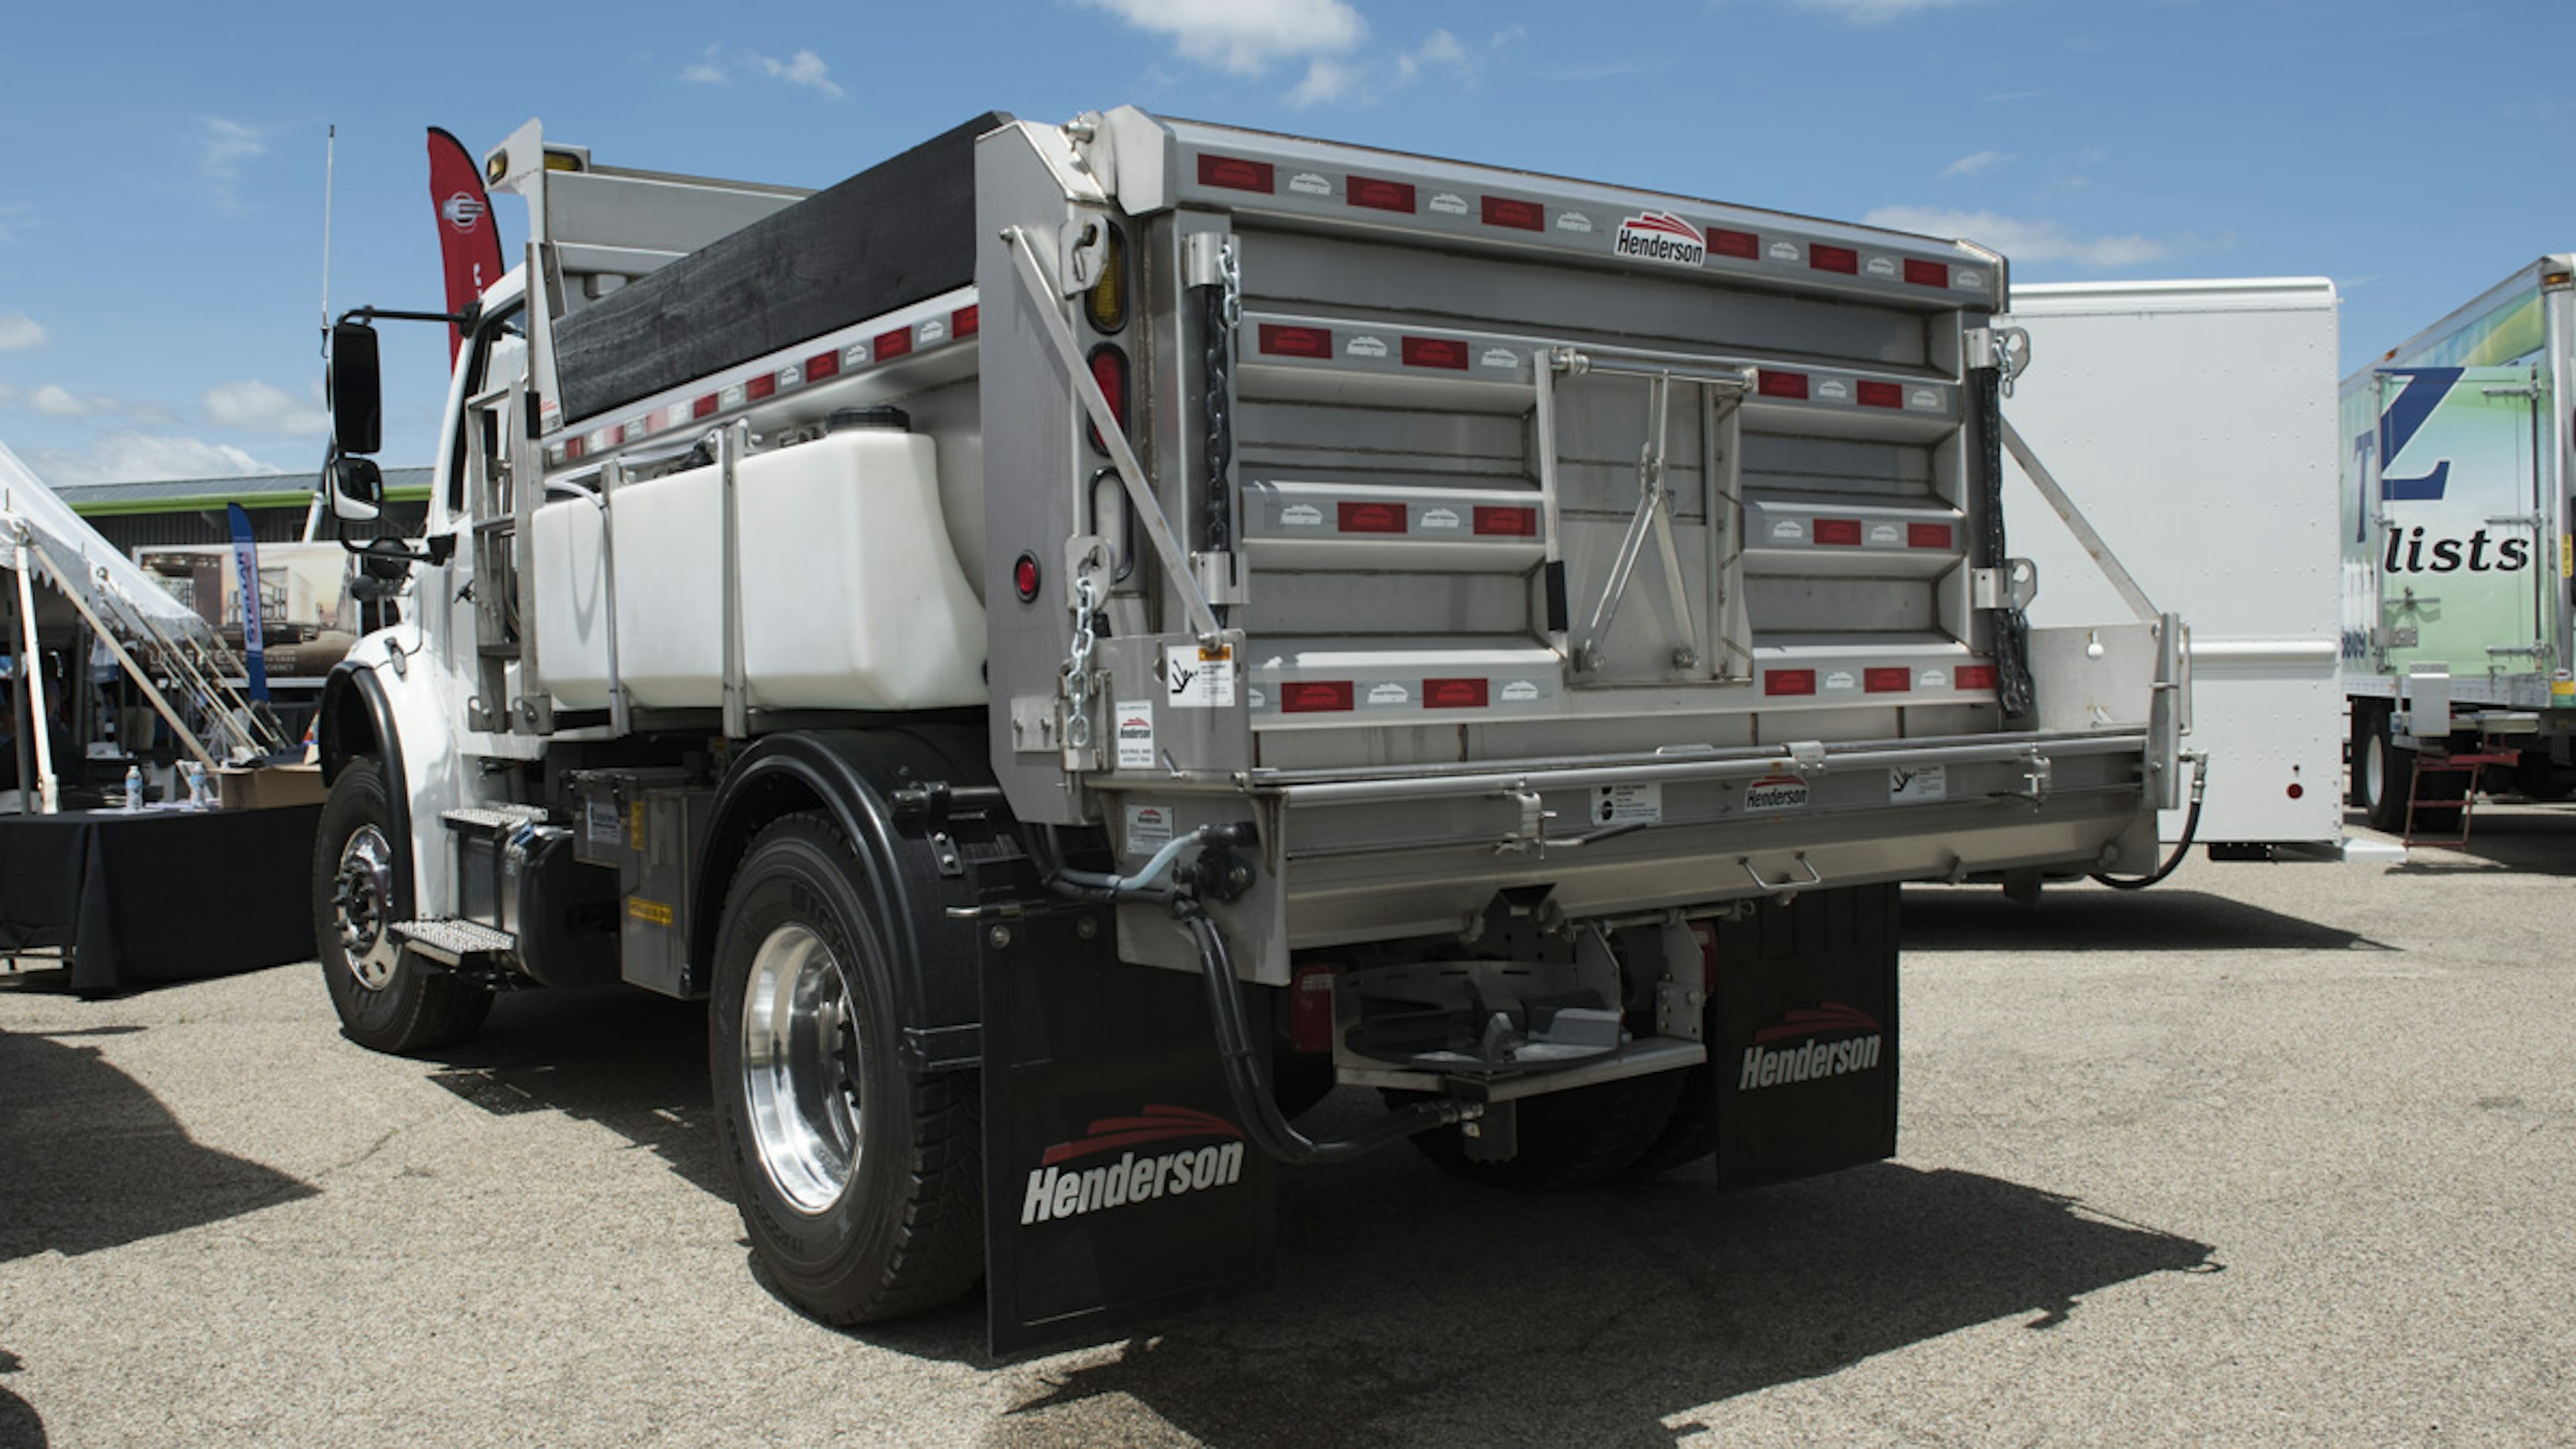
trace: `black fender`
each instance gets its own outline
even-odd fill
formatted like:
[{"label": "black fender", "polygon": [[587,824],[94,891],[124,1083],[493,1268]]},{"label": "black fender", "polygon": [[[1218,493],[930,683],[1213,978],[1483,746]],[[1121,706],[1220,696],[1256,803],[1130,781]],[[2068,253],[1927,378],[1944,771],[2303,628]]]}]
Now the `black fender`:
[{"label": "black fender", "polygon": [[949,909],[977,904],[971,861],[1018,852],[1016,823],[999,803],[933,826],[897,824],[895,795],[939,782],[952,787],[990,787],[986,732],[980,725],[924,724],[888,728],[786,732],[764,736],[739,756],[719,782],[691,906],[689,952],[701,982],[711,974],[719,920],[735,873],[761,828],[786,814],[820,810],[834,821],[857,854],[859,891],[875,915],[907,1063],[917,1071],[977,1066],[981,1019],[978,921],[949,917]]},{"label": "black fender", "polygon": [[390,704],[372,667],[347,660],[335,666],[326,678],[316,722],[316,740],[322,779],[327,789],[354,758],[374,757],[384,774],[390,817],[388,824],[401,863],[407,898],[414,881],[410,855],[412,836],[408,785]]}]

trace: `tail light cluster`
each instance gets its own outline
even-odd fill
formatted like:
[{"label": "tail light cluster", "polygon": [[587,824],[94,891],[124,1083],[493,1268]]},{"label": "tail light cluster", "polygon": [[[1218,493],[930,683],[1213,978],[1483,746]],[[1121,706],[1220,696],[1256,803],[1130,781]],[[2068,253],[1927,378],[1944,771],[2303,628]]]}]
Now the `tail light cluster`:
[{"label": "tail light cluster", "polygon": [[[1081,310],[1090,329],[1104,338],[1113,338],[1124,330],[1129,315],[1131,292],[1127,271],[1125,236],[1119,228],[1104,223],[1106,234],[1103,261],[1098,279],[1084,292]],[[1127,352],[1117,341],[1104,340],[1094,345],[1086,355],[1087,365],[1122,433],[1129,430],[1131,368]],[[1096,454],[1106,457],[1109,451],[1096,426],[1087,428],[1088,443]]]}]

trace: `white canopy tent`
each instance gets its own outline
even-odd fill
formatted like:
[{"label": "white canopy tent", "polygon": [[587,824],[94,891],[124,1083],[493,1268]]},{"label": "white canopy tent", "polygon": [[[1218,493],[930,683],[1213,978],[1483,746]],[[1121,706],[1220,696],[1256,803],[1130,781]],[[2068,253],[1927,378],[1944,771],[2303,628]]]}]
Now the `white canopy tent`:
[{"label": "white canopy tent", "polygon": [[[262,755],[281,742],[261,738],[265,722],[227,680],[239,667],[217,632],[191,608],[174,598],[62,501],[5,443],[0,443],[0,567],[14,572],[23,644],[31,660],[36,656],[34,585],[40,578],[70,602],[186,748],[211,769],[219,760],[164,693],[145,659],[204,706],[208,723],[228,750],[243,757]],[[44,812],[55,810],[54,764],[44,728],[32,729]],[[33,718],[45,718],[41,673],[28,671]]]}]

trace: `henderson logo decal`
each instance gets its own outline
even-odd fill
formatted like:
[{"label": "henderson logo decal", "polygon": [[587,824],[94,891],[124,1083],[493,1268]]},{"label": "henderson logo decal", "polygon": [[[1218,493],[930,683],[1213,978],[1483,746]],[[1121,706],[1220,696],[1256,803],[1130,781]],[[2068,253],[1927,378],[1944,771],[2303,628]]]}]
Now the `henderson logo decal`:
[{"label": "henderson logo decal", "polygon": [[[1839,1002],[1824,1002],[1818,1008],[1789,1010],[1781,1024],[1758,1031],[1743,1057],[1738,1091],[1747,1091],[1870,1070],[1880,1065],[1883,1035],[1879,1022],[1858,1009]],[[1868,1034],[1828,1042],[1814,1039],[1822,1034],[1860,1031]],[[1767,1043],[1803,1036],[1809,1039],[1794,1048],[1774,1047]]]},{"label": "henderson logo decal", "polygon": [[473,232],[485,213],[486,207],[469,192],[459,191],[449,197],[441,204],[440,213],[452,228],[461,233]]},{"label": "henderson logo decal", "polygon": [[1647,212],[1624,219],[1615,238],[1615,249],[1620,255],[1675,265],[1696,268],[1704,266],[1706,251],[1704,235],[1684,220],[1668,213]]},{"label": "henderson logo decal", "polygon": [[[1148,1104],[1135,1116],[1092,1120],[1086,1137],[1050,1147],[1041,1155],[1041,1166],[1028,1175],[1021,1222],[1023,1226],[1233,1184],[1240,1179],[1244,1148],[1240,1127],[1213,1114],[1170,1105]],[[1153,1142],[1195,1137],[1225,1137],[1221,1143],[1139,1156],[1132,1148]],[[1101,1166],[1067,1167],[1061,1164],[1117,1150],[1117,1161]]]}]

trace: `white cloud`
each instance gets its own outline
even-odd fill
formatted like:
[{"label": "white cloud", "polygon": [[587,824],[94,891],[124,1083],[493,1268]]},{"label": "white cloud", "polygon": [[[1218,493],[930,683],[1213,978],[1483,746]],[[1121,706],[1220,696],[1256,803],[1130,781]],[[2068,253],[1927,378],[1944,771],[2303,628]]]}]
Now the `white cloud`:
[{"label": "white cloud", "polygon": [[1863,220],[1871,225],[1938,237],[1967,239],[1999,251],[2015,263],[2068,262],[2097,270],[2133,266],[2171,256],[2186,240],[2163,240],[2137,235],[2078,237],[2054,220],[2013,218],[1983,211],[1974,212],[1892,205],[1871,211]]},{"label": "white cloud", "polygon": [[22,312],[0,313],[0,352],[28,350],[42,346],[48,339],[47,330]]},{"label": "white cloud", "polygon": [[1413,52],[1400,56],[1397,61],[1398,78],[1401,83],[1410,83],[1422,71],[1436,65],[1453,67],[1463,72],[1468,68],[1469,60],[1466,50],[1453,34],[1445,30],[1436,30]]},{"label": "white cloud", "polygon": [[122,406],[116,399],[103,396],[82,397],[56,384],[49,383],[38,386],[28,396],[29,404],[39,413],[56,418],[76,418],[120,411]]},{"label": "white cloud", "polygon": [[1300,109],[1341,99],[1351,94],[1359,83],[1360,75],[1355,67],[1323,57],[1316,57],[1310,63],[1306,76],[1283,99],[1292,107]]},{"label": "white cloud", "polygon": [[[1181,56],[1231,75],[1259,76],[1274,62],[1299,58],[1319,59],[1349,53],[1366,35],[1366,23],[1345,0],[1083,0],[1086,4],[1111,12],[1138,28],[1170,37]],[[1312,68],[1293,96],[1319,84]]]},{"label": "white cloud", "polygon": [[264,156],[268,149],[267,133],[257,128],[220,117],[206,117],[200,134],[200,175],[213,192],[218,205],[225,210],[239,210],[245,205],[238,189],[246,166]]},{"label": "white cloud", "polygon": [[29,460],[48,482],[64,485],[190,478],[276,474],[286,471],[265,463],[239,448],[180,436],[119,432],[100,437],[86,453],[52,451],[35,453]]},{"label": "white cloud", "polygon": [[1964,0],[1796,0],[1801,8],[1831,13],[1863,24],[1887,21],[1919,11],[1946,7]]},{"label": "white cloud", "polygon": [[746,50],[729,53],[720,45],[711,45],[704,51],[701,59],[686,66],[678,77],[685,82],[699,84],[727,84],[736,72],[769,78],[810,88],[836,100],[846,94],[841,86],[829,78],[829,65],[813,50],[801,47],[785,60]]},{"label": "white cloud", "polygon": [[328,414],[316,403],[300,403],[285,392],[260,380],[244,380],[217,385],[204,395],[203,404],[208,421],[222,427],[292,436],[314,436],[328,431]]},{"label": "white cloud", "polygon": [[1960,157],[1942,170],[1941,176],[1945,179],[1976,175],[2013,160],[2011,155],[1990,150],[1986,150]]}]

